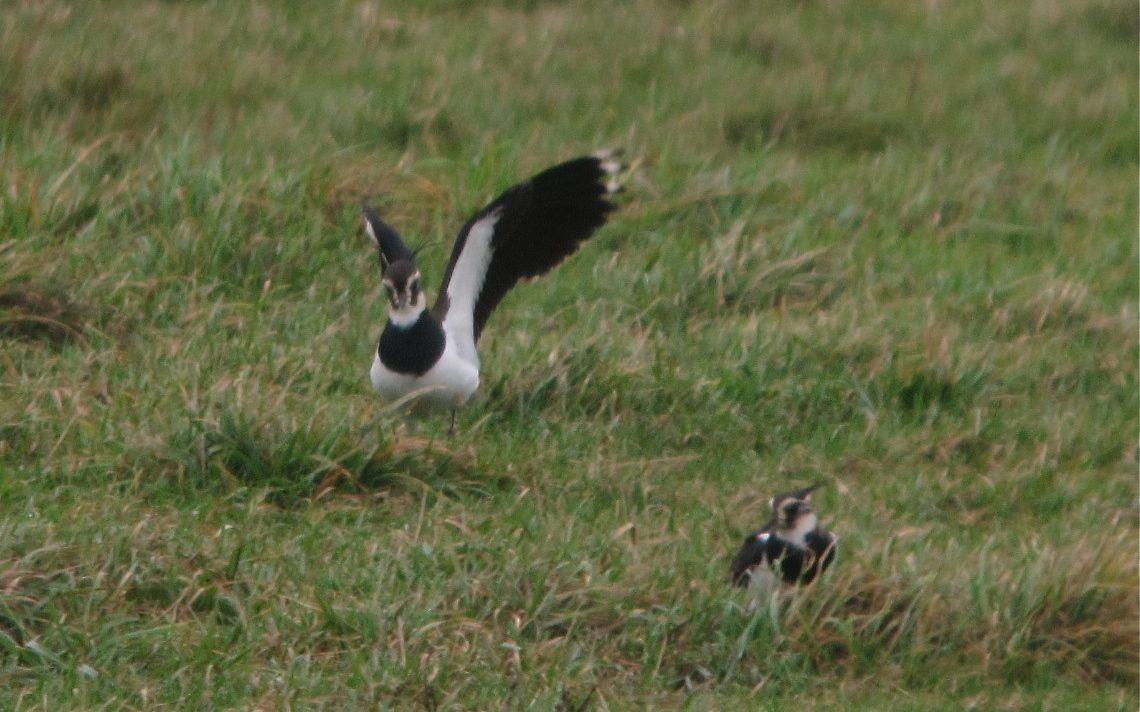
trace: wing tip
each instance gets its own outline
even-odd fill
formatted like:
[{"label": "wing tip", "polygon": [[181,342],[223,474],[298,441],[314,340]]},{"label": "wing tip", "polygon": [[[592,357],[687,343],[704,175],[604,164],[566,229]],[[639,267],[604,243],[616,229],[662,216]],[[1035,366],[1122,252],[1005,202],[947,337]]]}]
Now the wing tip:
[{"label": "wing tip", "polygon": [[604,175],[602,184],[607,194],[613,194],[622,191],[622,185],[619,179],[626,166],[621,160],[624,150],[618,146],[595,151],[591,155],[597,162]]}]

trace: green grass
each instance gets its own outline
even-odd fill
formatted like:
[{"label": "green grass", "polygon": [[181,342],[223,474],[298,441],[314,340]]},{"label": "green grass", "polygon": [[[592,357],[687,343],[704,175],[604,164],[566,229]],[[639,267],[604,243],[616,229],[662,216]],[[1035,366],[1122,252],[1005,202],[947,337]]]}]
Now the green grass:
[{"label": "green grass", "polygon": [[[0,709],[158,708],[740,709],[798,704],[823,709],[1137,709],[1138,636],[1137,37],[1136,3],[1104,0],[1011,4],[912,2],[375,3],[46,2],[5,3],[0,22]],[[483,337],[484,384],[448,441],[446,417],[427,421],[415,439],[370,391],[366,373],[384,312],[374,254],[358,228],[358,203],[371,194],[422,251],[427,286],[437,285],[456,227],[499,189],[558,160],[609,145],[625,146],[631,165],[620,213],[570,262],[507,297]],[[839,564],[809,592],[776,611],[751,611],[725,580],[728,561],[773,492],[818,479],[824,521],[842,535]]]}]

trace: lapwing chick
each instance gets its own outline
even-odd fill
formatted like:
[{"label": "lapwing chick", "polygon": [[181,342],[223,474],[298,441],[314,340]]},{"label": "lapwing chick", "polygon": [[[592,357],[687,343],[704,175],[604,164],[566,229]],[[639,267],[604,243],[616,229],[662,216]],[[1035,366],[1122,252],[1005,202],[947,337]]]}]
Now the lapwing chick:
[{"label": "lapwing chick", "polygon": [[508,189],[468,219],[458,232],[436,301],[429,311],[415,254],[369,204],[363,207],[364,228],[377,245],[388,302],[388,318],[375,351],[370,373],[372,385],[384,400],[402,400],[411,410],[434,405],[452,409],[451,428],[454,432],[455,408],[467,401],[480,385],[480,362],[476,344],[491,312],[518,280],[543,275],[569,256],[604,223],[615,206],[606,197],[617,190],[616,176],[622,168],[613,150],[558,164]]},{"label": "lapwing chick", "polygon": [[768,522],[747,536],[731,565],[731,582],[743,587],[754,587],[761,591],[771,590],[780,583],[785,587],[810,584],[818,574],[829,567],[835,559],[837,536],[821,527],[810,499],[818,484],[773,497],[769,502],[772,516]]}]

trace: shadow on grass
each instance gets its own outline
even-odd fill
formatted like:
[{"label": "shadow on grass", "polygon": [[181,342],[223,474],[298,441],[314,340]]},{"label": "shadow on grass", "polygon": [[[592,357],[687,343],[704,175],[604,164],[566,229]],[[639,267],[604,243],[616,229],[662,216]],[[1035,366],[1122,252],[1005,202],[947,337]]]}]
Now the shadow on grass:
[{"label": "shadow on grass", "polygon": [[728,115],[724,124],[724,137],[730,145],[741,147],[756,147],[768,142],[788,144],[803,150],[832,150],[851,155],[867,152],[872,153],[883,151],[888,145],[905,137],[905,128],[899,123],[881,117],[827,110],[807,108],[799,110],[744,111]]},{"label": "shadow on grass", "polygon": [[11,338],[45,343],[56,347],[73,342],[87,340],[84,334],[85,310],[66,295],[63,289],[52,285],[37,285],[25,282],[16,282],[0,288],[0,339]]}]

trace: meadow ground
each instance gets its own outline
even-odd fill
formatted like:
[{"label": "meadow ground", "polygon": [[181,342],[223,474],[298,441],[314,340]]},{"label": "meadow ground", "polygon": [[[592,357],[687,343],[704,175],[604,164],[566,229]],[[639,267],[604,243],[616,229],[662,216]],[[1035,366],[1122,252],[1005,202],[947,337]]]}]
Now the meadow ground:
[{"label": "meadow ground", "polygon": [[[673,709],[1137,709],[1138,659],[1137,4],[1128,0],[1040,0],[1024,3],[869,1],[485,3],[76,2],[13,0],[0,9],[0,709]],[[507,298],[485,333],[483,388],[448,441],[446,417],[427,421],[416,439],[371,393],[366,373],[384,312],[374,254],[358,227],[358,203],[369,194],[422,250],[427,286],[437,285],[456,226],[499,189],[553,162],[611,144],[624,146],[631,164],[621,211],[572,261]],[[773,492],[819,479],[824,520],[843,536],[838,566],[786,609],[750,611],[725,581],[727,562]]]}]

